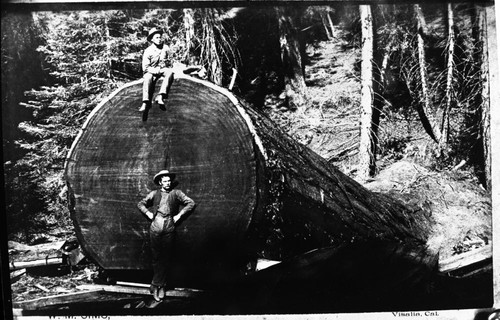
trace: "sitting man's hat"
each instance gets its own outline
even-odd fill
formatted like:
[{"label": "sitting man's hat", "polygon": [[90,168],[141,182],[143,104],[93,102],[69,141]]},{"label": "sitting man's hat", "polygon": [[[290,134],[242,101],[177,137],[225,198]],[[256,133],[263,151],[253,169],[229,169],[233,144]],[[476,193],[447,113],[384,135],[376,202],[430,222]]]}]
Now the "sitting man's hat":
[{"label": "sitting man's hat", "polygon": [[176,175],[173,173],[171,173],[167,170],[162,170],[155,175],[153,180],[155,184],[159,184],[160,179],[164,176],[168,176],[172,179],[170,180],[174,180]]},{"label": "sitting man's hat", "polygon": [[162,32],[160,29],[154,27],[150,29],[148,34],[147,39],[149,41],[151,41],[151,39],[154,35],[158,33],[159,34],[163,34],[163,30]]}]

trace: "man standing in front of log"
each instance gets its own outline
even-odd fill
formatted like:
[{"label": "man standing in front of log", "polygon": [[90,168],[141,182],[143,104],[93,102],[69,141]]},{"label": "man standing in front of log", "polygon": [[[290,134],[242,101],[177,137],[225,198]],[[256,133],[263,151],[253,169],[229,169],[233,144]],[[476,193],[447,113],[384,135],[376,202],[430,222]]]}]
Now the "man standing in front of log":
[{"label": "man standing in front of log", "polygon": [[160,77],[164,77],[156,102],[157,102],[162,110],[165,110],[165,100],[168,94],[168,90],[173,80],[173,73],[171,69],[167,67],[167,52],[168,48],[166,44],[164,44],[162,38],[163,32],[157,28],[153,28],[149,31],[147,39],[151,44],[143,53],[142,63],[143,77],[143,102],[139,110],[142,112],[146,111],[151,105],[151,101],[154,91],[154,84]]},{"label": "man standing in front of log", "polygon": [[151,284],[151,291],[156,301],[160,301],[165,297],[165,293],[168,277],[171,267],[175,234],[175,226],[184,215],[189,213],[194,209],[195,205],[194,201],[179,190],[172,188],[172,183],[175,178],[175,174],[171,173],[167,170],[162,170],[154,176],[154,183],[160,185],[159,189],[151,192],[138,203],[138,209],[152,221],[150,228],[150,234],[153,270],[154,274]]}]

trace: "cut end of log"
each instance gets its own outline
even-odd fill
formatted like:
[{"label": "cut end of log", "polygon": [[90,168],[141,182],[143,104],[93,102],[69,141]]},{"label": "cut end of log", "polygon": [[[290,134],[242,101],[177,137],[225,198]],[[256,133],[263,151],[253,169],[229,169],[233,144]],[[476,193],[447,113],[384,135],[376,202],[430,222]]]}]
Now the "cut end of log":
[{"label": "cut end of log", "polygon": [[78,238],[87,255],[105,269],[141,270],[150,268],[149,237],[149,221],[137,210],[137,203],[151,191],[159,187],[152,182],[153,176],[162,169],[177,173],[178,187],[197,203],[197,208],[177,228],[178,259],[191,262],[193,257],[201,257],[205,261],[240,252],[242,240],[252,219],[257,197],[256,182],[256,159],[253,136],[237,105],[236,99],[222,89],[207,82],[188,77],[176,75],[167,100],[165,112],[155,105],[149,110],[147,121],[142,121],[142,114],[136,110],[141,104],[142,82],[138,81],[121,88],[98,106],[91,114],[79,136],[73,145],[66,163],[66,178],[72,204],[70,208]]}]

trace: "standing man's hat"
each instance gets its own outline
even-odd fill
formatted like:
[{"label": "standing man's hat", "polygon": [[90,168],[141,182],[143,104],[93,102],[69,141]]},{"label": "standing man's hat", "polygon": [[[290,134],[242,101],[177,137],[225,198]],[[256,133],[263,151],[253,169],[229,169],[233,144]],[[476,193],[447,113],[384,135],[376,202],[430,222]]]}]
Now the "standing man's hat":
[{"label": "standing man's hat", "polygon": [[172,179],[170,180],[174,180],[176,175],[173,173],[171,173],[167,170],[162,170],[155,175],[153,180],[155,184],[159,184],[159,180],[164,176],[168,176]]},{"label": "standing man's hat", "polygon": [[149,41],[151,41],[152,36],[158,33],[159,34],[164,34],[162,33],[164,32],[159,29],[154,27],[152,28],[151,28],[148,34],[147,39]]}]

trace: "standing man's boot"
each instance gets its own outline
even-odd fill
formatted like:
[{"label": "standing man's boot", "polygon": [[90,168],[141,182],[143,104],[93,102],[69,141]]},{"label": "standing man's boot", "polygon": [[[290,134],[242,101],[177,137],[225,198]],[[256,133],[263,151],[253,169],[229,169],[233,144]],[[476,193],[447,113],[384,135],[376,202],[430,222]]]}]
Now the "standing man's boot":
[{"label": "standing man's boot", "polygon": [[162,286],[159,288],[159,292],[158,295],[160,300],[163,300],[165,297],[165,288],[166,287]]},{"label": "standing man's boot", "polygon": [[154,289],[153,296],[156,302],[157,301],[161,301],[161,299],[159,297],[159,290],[160,288],[158,286],[154,286]]}]

